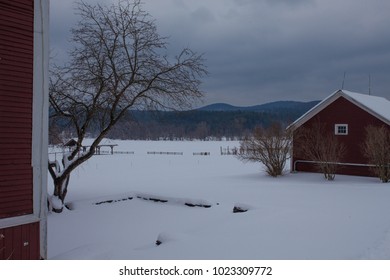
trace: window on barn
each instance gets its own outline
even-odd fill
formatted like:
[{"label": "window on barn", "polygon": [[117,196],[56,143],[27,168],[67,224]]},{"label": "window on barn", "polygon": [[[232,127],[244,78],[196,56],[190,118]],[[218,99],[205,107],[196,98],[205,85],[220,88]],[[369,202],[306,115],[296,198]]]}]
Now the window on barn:
[{"label": "window on barn", "polygon": [[348,135],[348,124],[336,124],[335,127],[335,134],[338,135]]}]

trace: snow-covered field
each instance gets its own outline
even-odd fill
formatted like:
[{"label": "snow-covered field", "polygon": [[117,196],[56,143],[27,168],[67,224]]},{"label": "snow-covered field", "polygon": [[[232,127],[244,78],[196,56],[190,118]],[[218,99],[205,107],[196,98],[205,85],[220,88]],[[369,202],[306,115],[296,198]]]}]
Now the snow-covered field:
[{"label": "snow-covered field", "polygon": [[[219,142],[111,141],[119,145],[115,151],[133,151],[135,154],[122,154],[95,156],[75,171],[71,179],[67,200],[72,210],[59,214],[48,214],[48,255],[50,259],[256,259],[390,259],[390,185],[381,183],[375,178],[339,176],[332,182],[325,181],[320,174],[297,173],[293,175],[287,171],[285,176],[277,178],[267,177],[260,164],[242,163],[233,156],[220,156],[220,148],[239,146],[238,142]],[[183,155],[146,154],[147,152],[182,152]],[[243,213],[233,213],[234,206],[248,209]],[[193,155],[201,152],[210,152],[209,156]],[[200,206],[189,207],[185,203]],[[162,241],[161,245],[156,245],[157,240]],[[49,181],[49,191],[53,189]]]}]

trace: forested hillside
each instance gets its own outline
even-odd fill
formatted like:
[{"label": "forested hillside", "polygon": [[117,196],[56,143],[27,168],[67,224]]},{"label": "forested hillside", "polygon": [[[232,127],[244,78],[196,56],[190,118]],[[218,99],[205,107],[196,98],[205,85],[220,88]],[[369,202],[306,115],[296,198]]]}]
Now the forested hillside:
[{"label": "forested hillside", "polygon": [[[298,118],[312,107],[318,103],[318,101],[308,102],[293,102],[283,101],[248,107],[237,107],[226,104],[213,104],[195,110],[175,112],[137,111],[129,111],[119,123],[113,128],[108,136],[115,139],[130,139],[139,140],[148,139],[152,140],[163,139],[209,139],[234,138],[239,139],[251,132],[257,126],[266,127],[275,122],[281,123],[286,126]],[[51,122],[51,136],[62,133],[67,135],[67,138],[71,137],[72,133],[71,129],[67,127],[65,120],[56,120]],[[51,142],[55,142],[56,137],[52,137]],[[95,131],[89,131],[92,137]]]}]

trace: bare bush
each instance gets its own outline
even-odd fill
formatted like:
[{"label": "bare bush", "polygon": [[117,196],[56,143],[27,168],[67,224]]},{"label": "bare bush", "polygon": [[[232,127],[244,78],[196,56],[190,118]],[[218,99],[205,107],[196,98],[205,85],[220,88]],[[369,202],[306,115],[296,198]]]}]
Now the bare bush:
[{"label": "bare bush", "polygon": [[339,141],[332,131],[327,130],[324,124],[323,124],[317,119],[312,126],[308,128],[305,127],[300,129],[294,140],[298,143],[294,145],[295,153],[300,157],[313,162],[319,171],[323,173],[326,180],[334,180],[336,172],[340,167],[340,163],[345,155],[346,149],[345,145],[339,142]]},{"label": "bare bush", "polygon": [[363,146],[363,154],[367,157],[370,164],[375,165],[372,168],[373,172],[378,176],[381,181],[385,183],[389,182],[390,178],[390,131],[389,127],[381,126],[380,127],[371,125],[365,128],[366,133],[366,137]]},{"label": "bare bush", "polygon": [[266,171],[270,176],[275,177],[282,175],[290,151],[291,139],[290,135],[278,124],[273,124],[269,129],[256,128],[252,136],[246,138],[240,142],[240,149],[237,157],[241,160],[247,162],[260,162],[265,165]]}]

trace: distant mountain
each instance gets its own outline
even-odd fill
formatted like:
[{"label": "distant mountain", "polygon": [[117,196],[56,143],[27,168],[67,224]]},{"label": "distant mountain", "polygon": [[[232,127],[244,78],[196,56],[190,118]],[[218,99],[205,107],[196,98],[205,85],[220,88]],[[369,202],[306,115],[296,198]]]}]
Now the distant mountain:
[{"label": "distant mountain", "polygon": [[283,110],[298,110],[296,111],[304,112],[310,109],[314,106],[320,102],[318,101],[305,102],[293,101],[277,101],[275,102],[267,103],[260,105],[242,107],[238,106],[234,106],[229,104],[223,103],[216,103],[205,106],[197,109],[198,111],[219,112],[223,111],[226,112],[238,111],[247,112],[273,112]]},{"label": "distant mountain", "polygon": [[224,112],[235,111],[245,111],[246,108],[249,108],[247,107],[239,107],[224,103],[215,103],[196,109],[198,111],[219,112],[224,111]]}]

